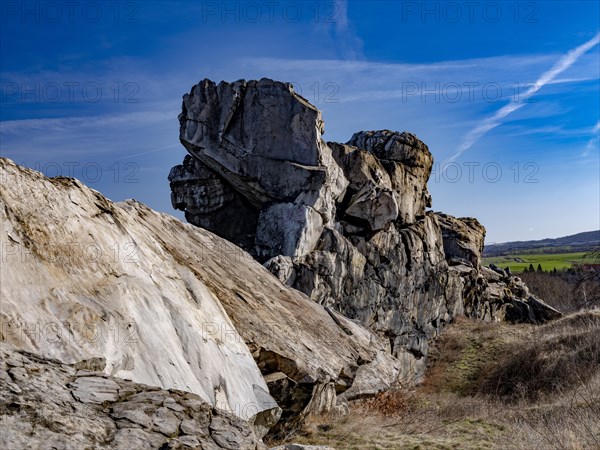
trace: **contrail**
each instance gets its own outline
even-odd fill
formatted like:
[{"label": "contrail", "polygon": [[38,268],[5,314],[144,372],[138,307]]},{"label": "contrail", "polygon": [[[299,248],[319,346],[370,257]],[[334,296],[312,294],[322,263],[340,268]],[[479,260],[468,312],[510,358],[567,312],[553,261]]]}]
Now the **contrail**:
[{"label": "contrail", "polygon": [[[502,119],[526,104],[518,99],[506,105],[500,109],[492,116],[483,120],[480,124],[468,132],[465,136],[462,143],[458,148],[457,153],[443,163],[443,167],[447,167],[447,164],[453,161],[461,155],[488,132],[494,128],[502,124]],[[552,68],[541,75],[538,79],[525,93],[525,98],[535,93],[545,85],[552,81],[561,73],[573,64],[584,54],[595,46],[600,43],[600,32],[596,36],[583,44],[573,49],[559,59]]]},{"label": "contrail", "polygon": [[146,151],[141,152],[127,155],[120,158],[115,159],[114,161],[118,161],[123,160],[129,158],[145,155],[153,153],[180,145],[178,141],[177,143],[174,143],[163,146],[153,149]]}]

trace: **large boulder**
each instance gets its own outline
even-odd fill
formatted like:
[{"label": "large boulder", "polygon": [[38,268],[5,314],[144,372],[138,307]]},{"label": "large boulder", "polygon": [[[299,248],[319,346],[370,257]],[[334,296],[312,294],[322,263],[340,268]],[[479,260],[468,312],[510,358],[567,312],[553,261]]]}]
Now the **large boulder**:
[{"label": "large boulder", "polygon": [[465,262],[475,268],[479,268],[485,239],[485,228],[474,218],[457,218],[440,212],[436,213],[442,232],[444,246],[444,250],[447,260],[458,263]]},{"label": "large boulder", "polygon": [[[284,202],[301,204],[313,208],[321,214],[325,223],[332,221],[333,201],[343,194],[346,184],[321,136],[324,130],[320,111],[294,92],[291,85],[271,80],[225,82],[217,83],[204,79],[183,97],[182,112],[179,116],[180,124],[180,140],[189,152],[226,181],[256,208],[260,209],[270,202]],[[171,180],[177,182],[181,179],[175,173]]]},{"label": "large boulder", "polygon": [[431,197],[427,189],[427,184],[433,164],[433,158],[427,146],[413,134],[406,132],[399,133],[388,130],[362,131],[354,134],[347,144],[371,153],[379,160],[389,174],[394,194],[399,210],[399,222],[409,224],[425,214],[425,208],[431,206]]},{"label": "large boulder", "polygon": [[[489,287],[480,267],[485,230],[475,219],[457,219],[444,214],[425,211],[432,203],[426,186],[434,162],[427,146],[412,133],[380,130],[356,132],[346,144],[322,141],[324,125],[319,111],[295,93],[290,85],[265,79],[259,80],[214,83],[204,79],[184,96],[180,124],[180,140],[196,162],[186,157],[182,166],[173,167],[170,177],[174,207],[185,211],[192,222],[212,230],[248,250],[284,284],[307,294],[313,301],[371,328],[385,344],[385,348],[400,364],[400,378],[408,384],[421,381],[427,360],[428,344],[455,315],[464,314],[489,320],[514,319],[526,292],[510,291],[515,297],[500,296],[498,302],[490,300],[499,290],[496,285]],[[371,369],[365,365],[355,377],[353,386],[345,393],[374,391],[375,383],[359,388]],[[281,394],[294,385],[280,377],[270,386]],[[217,223],[220,218],[231,218],[231,223]],[[320,389],[326,399],[327,389]],[[240,324],[241,334],[247,325]]]}]

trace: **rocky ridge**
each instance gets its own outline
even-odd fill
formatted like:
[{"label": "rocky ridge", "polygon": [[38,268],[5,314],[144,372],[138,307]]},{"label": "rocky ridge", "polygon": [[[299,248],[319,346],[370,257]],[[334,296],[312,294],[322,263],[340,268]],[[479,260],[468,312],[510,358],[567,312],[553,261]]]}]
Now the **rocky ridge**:
[{"label": "rocky ridge", "polygon": [[519,279],[499,268],[480,267],[485,229],[474,219],[460,219],[426,210],[432,203],[426,186],[433,160],[427,146],[413,135],[386,130],[355,133],[347,144],[324,142],[322,114],[284,83],[265,80],[217,84],[205,79],[184,97],[180,134],[189,155],[169,173],[174,207],[185,210],[190,226],[132,200],[115,204],[73,178],[49,178],[0,157],[1,335],[3,358],[0,415],[8,446],[53,444],[58,448],[143,447],[264,448],[260,438],[292,426],[313,414],[345,414],[350,400],[375,394],[396,385],[412,385],[423,377],[430,340],[440,333],[445,324],[461,313],[483,320],[542,322],[561,315],[534,297]]},{"label": "rocky ridge", "polygon": [[[188,392],[145,385],[109,375],[101,371],[106,362],[100,358],[80,361],[70,365],[21,350],[4,343],[0,343],[0,444],[2,448],[21,449],[115,449],[120,450],[143,449],[268,450],[247,422],[226,411],[213,407],[198,396]],[[329,447],[286,444],[270,450],[334,450]]]},{"label": "rocky ridge", "polygon": [[204,79],[184,96],[180,124],[180,140],[189,153],[182,164],[173,168],[169,176],[173,206],[184,211],[189,222],[208,229],[246,249],[285,284],[305,293],[314,301],[370,327],[385,343],[387,351],[401,363],[400,379],[409,384],[421,380],[427,359],[428,344],[454,316],[464,313],[487,320],[541,321],[558,314],[529,294],[517,278],[497,277],[480,266],[485,230],[475,219],[459,219],[425,210],[432,202],[426,186],[434,160],[426,145],[411,133],[385,130],[357,132],[346,144],[323,141],[324,125],[320,112],[286,84],[268,79],[217,83]]}]

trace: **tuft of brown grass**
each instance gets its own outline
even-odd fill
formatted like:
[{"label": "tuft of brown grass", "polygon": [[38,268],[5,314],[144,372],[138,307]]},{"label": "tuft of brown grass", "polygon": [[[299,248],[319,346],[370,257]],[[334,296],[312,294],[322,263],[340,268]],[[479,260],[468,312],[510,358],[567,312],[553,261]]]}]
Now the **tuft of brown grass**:
[{"label": "tuft of brown grass", "polygon": [[388,417],[392,417],[405,414],[408,410],[410,398],[408,394],[404,391],[398,390],[392,390],[390,391],[382,392],[373,397],[358,400],[353,403],[354,407],[358,409],[362,409],[366,414],[381,414]]}]

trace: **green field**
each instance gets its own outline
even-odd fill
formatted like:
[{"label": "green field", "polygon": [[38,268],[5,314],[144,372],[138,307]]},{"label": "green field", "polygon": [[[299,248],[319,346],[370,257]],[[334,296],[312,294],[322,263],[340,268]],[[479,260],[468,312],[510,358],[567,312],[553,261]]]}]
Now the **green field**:
[{"label": "green field", "polygon": [[[561,270],[567,269],[578,263],[593,263],[592,257],[586,257],[587,252],[576,252],[574,253],[540,254],[524,254],[508,255],[497,257],[493,257],[483,258],[483,265],[488,265],[493,263],[502,268],[509,267],[513,273],[523,272],[531,263],[536,270],[539,263],[544,271],[550,271],[554,269]],[[520,259],[524,262],[516,261]]]}]

